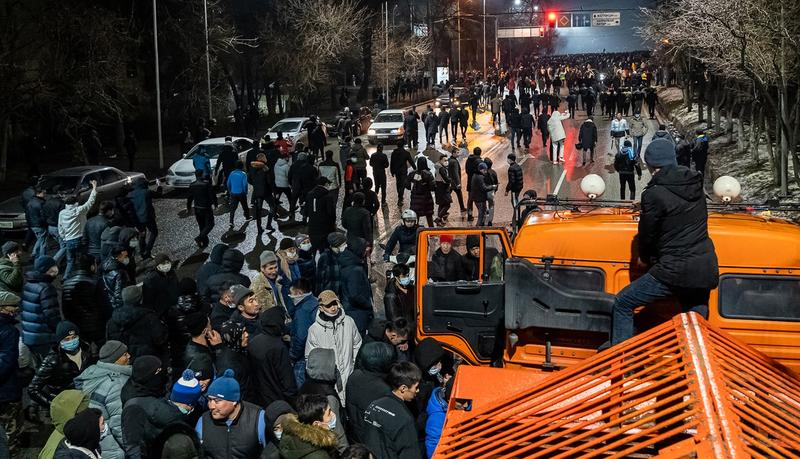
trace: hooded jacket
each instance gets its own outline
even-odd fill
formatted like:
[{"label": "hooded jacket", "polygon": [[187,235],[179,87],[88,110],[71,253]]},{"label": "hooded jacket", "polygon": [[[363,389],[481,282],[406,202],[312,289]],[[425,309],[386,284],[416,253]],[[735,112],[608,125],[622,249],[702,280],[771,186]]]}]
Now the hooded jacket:
[{"label": "hooded jacket", "polygon": [[304,352],[310,326],[315,322],[318,311],[319,303],[317,299],[313,294],[309,293],[300,302],[295,305],[294,318],[292,322],[292,329],[290,350],[289,355],[291,361],[295,362],[304,359]]},{"label": "hooded jacket", "polygon": [[167,328],[153,309],[144,305],[130,306],[126,305],[114,311],[107,325],[107,339],[120,341],[127,344],[129,353],[132,359],[144,355],[152,355],[164,359],[166,355],[169,333]]},{"label": "hooded jacket", "polygon": [[283,423],[282,422],[283,433],[279,446],[281,457],[285,459],[333,459],[337,443],[337,439],[334,432],[322,427],[300,423],[295,414],[287,414]]},{"label": "hooded jacket", "polygon": [[347,208],[342,211],[341,222],[342,227],[347,231],[348,241],[351,245],[354,238],[362,238],[368,241],[373,241],[373,236],[372,217],[366,207],[353,205]]},{"label": "hooded jacket", "polygon": [[13,316],[6,314],[0,314],[0,407],[7,402],[17,402],[21,400],[22,388],[18,379],[19,357],[19,332],[17,328],[17,321]]},{"label": "hooded jacket", "polygon": [[352,429],[351,442],[363,442],[365,438],[365,432],[364,413],[373,401],[390,394],[392,388],[385,382],[385,377],[394,360],[395,353],[394,349],[390,344],[374,341],[366,343],[361,347],[357,357],[356,367],[347,382],[346,389],[347,403],[346,408]]},{"label": "hooded jacket", "polygon": [[[351,242],[347,249],[342,252],[338,259],[340,267],[341,283],[341,300],[343,308],[348,315],[370,313],[366,315],[372,314],[373,308],[373,296],[363,258],[365,246],[364,240],[360,238]],[[365,329],[371,318],[363,324],[357,322],[360,331]]]},{"label": "hooded jacket", "polygon": [[133,205],[139,224],[144,224],[155,220],[155,210],[152,201],[152,193],[148,188],[148,184],[146,180],[141,177],[135,184],[133,189],[128,195]]},{"label": "hooded jacket", "polygon": [[222,264],[224,252],[228,249],[228,245],[220,243],[215,245],[211,251],[208,261],[199,268],[196,273],[195,278],[197,285],[197,290],[200,295],[205,298],[210,298],[210,293],[207,288],[207,280],[213,275],[222,272]]},{"label": "hooded jacket", "polygon": [[395,246],[399,245],[398,253],[416,254],[417,234],[418,226],[414,226],[410,228],[405,226],[404,224],[400,224],[392,233],[386,244],[386,248],[383,255],[384,261],[388,261],[394,250]]},{"label": "hooded jacket", "polygon": [[72,276],[63,282],[62,301],[62,312],[65,319],[73,322],[78,326],[82,338],[88,342],[101,342],[105,341],[106,324],[111,314],[106,302],[104,293],[96,275],[88,271],[80,269],[73,272]]},{"label": "hooded jacket", "polygon": [[718,285],[719,277],[718,263],[714,245],[708,235],[706,198],[703,188],[703,176],[682,166],[668,166],[656,172],[642,194],[642,207],[638,229],[640,258],[645,261],[651,263],[650,274],[658,280],[670,286],[688,288],[711,289]]},{"label": "hooded jacket", "polygon": [[[122,290],[131,284],[127,269],[127,266],[122,265],[119,261],[112,257],[108,257],[103,264],[103,273],[102,278],[104,289],[106,293],[108,302],[113,310],[119,309],[123,306],[122,297]],[[133,256],[130,254],[129,259],[133,260]]]},{"label": "hooded jacket", "polygon": [[132,368],[128,365],[118,365],[113,363],[100,362],[87,368],[75,379],[75,387],[90,397],[89,407],[100,409],[111,433],[100,441],[102,456],[105,459],[124,459],[122,425],[122,407],[121,394],[122,388],[131,375]]},{"label": "hooded jacket", "polygon": [[55,331],[60,318],[60,310],[57,291],[53,285],[53,277],[34,270],[26,273],[21,299],[20,315],[22,326],[22,336],[24,344],[31,346],[50,345],[55,343]]},{"label": "hooded jacket", "polygon": [[441,436],[446,416],[448,403],[444,398],[445,387],[437,387],[433,392],[427,404],[427,419],[425,432],[426,434],[425,439],[426,453],[428,458],[432,458]]},{"label": "hooded jacket", "polygon": [[334,351],[336,366],[339,372],[341,380],[341,388],[337,387],[337,392],[342,402],[346,404],[344,387],[346,387],[348,378],[353,371],[356,357],[362,343],[362,338],[352,318],[347,316],[341,308],[336,317],[329,317],[320,311],[314,323],[309,329],[308,337],[305,350],[305,356],[307,360],[311,350],[319,348],[330,349]]},{"label": "hooded jacket", "polygon": [[336,213],[337,193],[331,193],[325,186],[317,185],[306,195],[305,214],[308,218],[308,227],[309,235],[313,237],[324,237],[328,234],[336,229]]},{"label": "hooded jacket", "polygon": [[90,347],[86,343],[80,342],[80,357],[81,363],[80,367],[66,355],[66,352],[57,345],[53,347],[38,367],[35,375],[28,386],[28,392],[31,399],[42,407],[48,406],[61,391],[74,388],[74,378],[78,376],[82,370],[95,362],[96,358],[92,355]]},{"label": "hooded jacket", "polygon": [[579,132],[579,143],[586,149],[594,148],[596,144],[598,139],[597,128],[592,120],[586,120],[581,126]]},{"label": "hooded jacket", "polygon": [[316,349],[309,354],[306,365],[307,378],[299,391],[300,394],[316,394],[326,396],[330,407],[336,417],[339,421],[333,431],[337,438],[337,450],[344,451],[349,444],[345,433],[344,410],[337,392],[337,387],[343,387],[336,368],[334,351],[329,349]]},{"label": "hooded jacket", "polygon": [[419,157],[417,161],[417,169],[408,174],[406,184],[406,188],[411,190],[411,199],[410,208],[417,213],[418,216],[428,216],[433,214],[434,208],[434,202],[432,194],[435,180],[432,172],[428,170],[427,159],[424,157]]},{"label": "hooded jacket", "polygon": [[87,221],[87,214],[95,202],[98,193],[93,189],[87,201],[83,204],[68,204],[58,215],[58,232],[63,241],[68,241],[78,239],[83,237]]},{"label": "hooded jacket", "polygon": [[45,445],[39,453],[38,459],[52,459],[58,446],[64,438],[63,428],[66,422],[70,420],[79,412],[83,411],[89,407],[89,398],[79,390],[65,390],[54,398],[50,406],[50,415],[53,423],[54,429],[47,441]]},{"label": "hooded jacket", "polygon": [[266,406],[277,400],[290,401],[297,393],[297,388],[286,345],[282,339],[284,332],[284,312],[278,308],[273,308],[265,311],[261,314],[260,320],[264,333],[250,338],[247,350],[252,362],[253,378],[256,388],[256,398],[258,406]]},{"label": "hooded jacket", "polygon": [[266,198],[271,191],[269,176],[270,172],[266,163],[257,160],[249,163],[250,165],[248,172],[248,180],[252,187],[252,198]]},{"label": "hooded jacket", "polygon": [[233,249],[227,249],[224,253],[221,264],[222,269],[220,272],[210,276],[206,282],[207,288],[207,295],[203,295],[211,302],[215,302],[219,300],[219,291],[226,282],[232,285],[239,284],[249,287],[251,283],[248,277],[240,273],[245,261],[244,255],[239,250]]}]

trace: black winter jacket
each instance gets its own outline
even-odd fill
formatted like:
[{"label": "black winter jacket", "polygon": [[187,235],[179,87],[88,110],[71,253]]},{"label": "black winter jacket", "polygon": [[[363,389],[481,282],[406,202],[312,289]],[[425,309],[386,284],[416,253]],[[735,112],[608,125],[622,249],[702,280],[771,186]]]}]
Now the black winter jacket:
[{"label": "black winter jacket", "polygon": [[152,309],[143,306],[137,307],[124,306],[114,311],[107,325],[107,336],[109,340],[116,340],[126,343],[132,359],[144,355],[154,355],[165,361],[168,340],[169,336],[167,328]]},{"label": "black winter jacket", "polygon": [[361,238],[371,243],[373,241],[372,218],[369,211],[363,207],[352,206],[347,208],[342,212],[341,223],[342,227],[347,230],[347,236],[349,242],[356,238]]},{"label": "black winter jacket", "polygon": [[367,310],[372,311],[372,293],[363,260],[350,249],[357,249],[357,244],[353,243],[339,255],[338,260],[340,266],[341,284],[342,290],[340,298],[346,312],[352,309]]},{"label": "black winter jacket", "polygon": [[166,399],[149,396],[131,398],[125,404],[122,411],[122,420],[125,458],[140,459],[146,456],[149,446],[153,445],[163,430],[174,424],[186,422],[186,418],[175,405]]},{"label": "black winter jacket", "polygon": [[453,249],[448,254],[444,254],[441,249],[437,249],[433,255],[429,268],[429,277],[437,282],[454,282],[460,280],[465,280],[465,275],[463,272],[463,260],[461,255]]},{"label": "black winter jacket", "polygon": [[595,144],[596,144],[598,139],[597,128],[594,122],[586,121],[581,125],[579,132],[579,143],[585,148],[594,148]]},{"label": "black winter jacket", "polygon": [[177,304],[180,293],[177,274],[172,270],[166,273],[162,273],[156,269],[152,269],[144,276],[142,289],[143,297],[142,304],[152,306],[159,316],[163,317],[167,310],[171,307]]},{"label": "black winter jacket", "polygon": [[252,198],[267,198],[271,192],[271,188],[269,176],[272,175],[266,164],[260,161],[252,161],[248,171],[248,180],[252,187]]},{"label": "black winter jacket", "polygon": [[106,293],[108,304],[115,310],[122,307],[122,290],[126,287],[132,285],[128,273],[127,268],[114,258],[110,257],[103,263],[103,287]]},{"label": "black winter jacket", "polygon": [[639,247],[641,259],[652,264],[649,273],[661,282],[674,287],[709,289],[717,287],[719,279],[718,263],[714,245],[708,235],[707,220],[708,219],[702,175],[682,166],[667,166],[656,173],[642,194],[641,209],[639,225]]},{"label": "black winter jacket", "polygon": [[84,233],[87,244],[87,249],[89,254],[99,258],[101,255],[101,239],[103,231],[109,226],[109,221],[104,215],[100,214],[88,219],[86,224]]},{"label": "black winter jacket", "polygon": [[47,228],[47,224],[43,210],[45,200],[37,196],[35,196],[29,200],[26,209],[26,215],[28,216],[31,228]]},{"label": "black winter jacket", "polygon": [[28,346],[50,345],[55,343],[55,331],[60,319],[60,310],[57,291],[52,284],[53,277],[35,271],[29,271],[24,276],[25,281],[23,286],[20,316],[22,324],[22,335],[24,344]]},{"label": "black winter jacket", "polygon": [[394,250],[395,246],[399,245],[398,253],[405,253],[411,255],[416,255],[417,235],[418,225],[410,228],[401,223],[392,233],[386,244],[386,248],[383,257],[384,261],[388,261]]},{"label": "black winter jacket", "polygon": [[252,363],[253,375],[256,391],[256,399],[259,406],[267,406],[274,401],[279,400],[291,401],[297,394],[297,388],[289,358],[288,348],[280,337],[265,333],[252,338],[248,345],[248,353]]},{"label": "black winter jacket", "polygon": [[88,344],[81,342],[80,347],[82,364],[80,369],[57,344],[50,351],[39,366],[33,379],[28,387],[28,392],[31,399],[42,407],[48,407],[55,397],[64,390],[74,388],[74,379],[85,369],[96,362],[96,357],[92,355],[91,350]]},{"label": "black winter jacket", "polygon": [[152,201],[152,193],[148,188],[147,180],[140,179],[135,185],[133,190],[128,195],[135,209],[137,219],[139,224],[143,224],[155,220],[155,212]]},{"label": "black winter jacket", "polygon": [[478,166],[482,160],[479,155],[472,154],[466,158],[464,170],[465,169],[466,174],[467,178],[467,191],[470,191],[472,186],[471,181],[472,176],[478,173]]},{"label": "black winter jacket", "polygon": [[215,208],[218,204],[217,197],[212,188],[211,182],[208,179],[203,178],[195,180],[189,187],[187,201],[187,210],[193,206],[196,209],[210,209]]},{"label": "black winter jacket", "polygon": [[20,333],[17,328],[17,322],[12,316],[5,314],[0,314],[0,404],[20,401],[22,388],[18,380],[19,340]]},{"label": "black winter jacket", "polygon": [[356,368],[347,380],[346,393],[346,401],[347,399],[346,411],[351,424],[353,438],[349,439],[354,443],[364,441],[366,427],[364,423],[364,413],[372,402],[391,393],[391,389],[385,380],[385,374],[378,372],[365,369]]},{"label": "black winter jacket", "polygon": [[[434,189],[434,178],[431,172],[427,170],[420,171],[413,171],[409,173],[406,183],[406,188],[411,189],[411,197],[410,208],[417,213],[418,216],[429,216],[434,214],[434,202],[432,193]],[[420,162],[427,160],[420,158]]]},{"label": "black winter jacket", "polygon": [[337,194],[331,192],[323,186],[317,185],[306,195],[305,213],[308,217],[308,230],[310,236],[325,237],[336,229],[336,206]]},{"label": "black winter jacket", "polygon": [[488,199],[488,192],[491,191],[491,186],[487,184],[486,179],[486,175],[478,173],[472,176],[470,180],[471,187],[469,192],[471,198],[473,202],[486,202]]},{"label": "black winter jacket", "polygon": [[392,151],[390,162],[390,171],[393,176],[401,176],[404,180],[410,167],[415,168],[411,154],[403,148],[399,147]]},{"label": "black winter jacket", "polygon": [[62,295],[62,311],[64,318],[76,324],[80,331],[81,338],[88,342],[104,342],[106,330],[105,325],[111,315],[102,286],[98,281],[98,277],[90,272],[83,270],[77,270],[72,277],[64,281]]},{"label": "black winter jacket", "polygon": [[58,225],[59,212],[65,208],[65,203],[59,196],[55,195],[47,198],[44,203],[42,211],[48,226],[55,227],[59,226]]},{"label": "black winter jacket", "polygon": [[522,167],[518,163],[514,162],[515,163],[509,165],[508,172],[508,182],[506,188],[505,187],[506,192],[520,192],[524,185],[524,177]]},{"label": "black winter jacket", "polygon": [[368,448],[375,453],[376,457],[409,459],[422,457],[415,427],[414,418],[404,402],[394,395],[390,394],[375,401],[369,406],[364,414],[364,420],[365,428],[363,441]]},{"label": "black winter jacket", "polygon": [[222,263],[222,271],[209,277],[207,281],[207,301],[212,303],[219,300],[219,291],[226,282],[232,284],[240,284],[249,287],[251,280],[240,272],[244,264],[244,255],[239,251],[235,249],[229,249],[224,252]]},{"label": "black winter jacket", "polygon": [[199,295],[204,298],[210,297],[210,294],[207,290],[207,280],[213,275],[222,271],[222,261],[224,253],[229,247],[225,244],[216,244],[211,251],[208,261],[199,268],[196,273],[195,278],[197,285],[197,290]]}]

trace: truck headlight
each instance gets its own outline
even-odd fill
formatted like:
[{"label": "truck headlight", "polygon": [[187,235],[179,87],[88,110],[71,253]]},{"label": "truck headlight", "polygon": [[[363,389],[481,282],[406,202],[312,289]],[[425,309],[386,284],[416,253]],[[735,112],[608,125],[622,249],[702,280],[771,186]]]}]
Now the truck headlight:
[{"label": "truck headlight", "polygon": [[368,135],[375,135],[376,133],[375,129],[369,129],[368,131]]}]

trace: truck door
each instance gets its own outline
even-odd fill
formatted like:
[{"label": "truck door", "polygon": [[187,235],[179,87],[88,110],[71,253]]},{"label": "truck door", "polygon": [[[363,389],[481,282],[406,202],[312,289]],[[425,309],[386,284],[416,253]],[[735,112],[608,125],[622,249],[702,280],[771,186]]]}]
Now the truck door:
[{"label": "truck door", "polygon": [[434,337],[472,364],[488,364],[500,360],[504,345],[505,259],[509,257],[511,249],[507,233],[501,228],[462,229],[461,228],[421,229],[418,235],[416,265],[417,307],[417,338]]}]

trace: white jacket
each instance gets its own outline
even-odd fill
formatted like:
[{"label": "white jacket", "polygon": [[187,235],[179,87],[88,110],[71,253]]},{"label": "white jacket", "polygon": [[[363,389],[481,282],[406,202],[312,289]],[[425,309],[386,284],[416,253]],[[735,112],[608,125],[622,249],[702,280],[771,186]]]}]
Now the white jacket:
[{"label": "white jacket", "polygon": [[547,125],[550,137],[552,142],[556,142],[565,139],[566,135],[562,124],[562,120],[569,118],[569,113],[567,112],[562,113],[558,111],[554,111],[548,121]]},{"label": "white jacket", "polygon": [[75,204],[68,204],[60,212],[58,218],[58,232],[63,241],[69,241],[75,239],[83,238],[87,218],[87,214],[93,205],[96,199],[96,190],[93,189],[87,201],[83,205]]},{"label": "white jacket", "polygon": [[612,132],[627,131],[629,130],[628,122],[624,119],[617,120],[616,118],[612,120],[611,125],[610,131]]},{"label": "white jacket", "polygon": [[305,350],[305,358],[307,359],[311,351],[316,348],[333,349],[336,361],[336,367],[341,377],[341,388],[337,387],[337,392],[344,405],[345,403],[345,389],[349,376],[354,371],[355,360],[362,343],[362,339],[352,318],[346,315],[342,308],[340,315],[333,321],[322,320],[318,314],[315,321],[309,329]]},{"label": "white jacket", "polygon": [[288,179],[288,175],[290,166],[287,160],[281,157],[276,163],[274,167],[274,171],[275,183],[276,188],[289,188],[290,184]]}]

